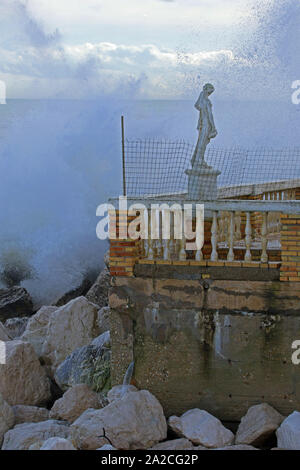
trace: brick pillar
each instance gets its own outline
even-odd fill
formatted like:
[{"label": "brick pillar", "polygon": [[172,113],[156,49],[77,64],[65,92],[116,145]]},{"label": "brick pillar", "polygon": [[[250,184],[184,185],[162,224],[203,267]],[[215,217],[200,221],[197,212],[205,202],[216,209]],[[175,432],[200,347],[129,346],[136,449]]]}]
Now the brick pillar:
[{"label": "brick pillar", "polygon": [[281,253],[282,261],[280,271],[280,281],[300,282],[300,215],[295,215],[281,214]]},{"label": "brick pillar", "polygon": [[130,222],[136,218],[136,216],[127,216],[127,223],[126,220],[126,213],[122,212],[116,211],[116,224],[114,225],[112,217],[110,220],[110,228],[111,232],[116,227],[116,239],[110,239],[110,272],[111,276],[121,276],[132,277],[134,266],[140,256],[141,246],[141,240],[133,240],[129,238],[119,239],[120,229],[125,227],[127,236],[128,238],[128,226]]}]

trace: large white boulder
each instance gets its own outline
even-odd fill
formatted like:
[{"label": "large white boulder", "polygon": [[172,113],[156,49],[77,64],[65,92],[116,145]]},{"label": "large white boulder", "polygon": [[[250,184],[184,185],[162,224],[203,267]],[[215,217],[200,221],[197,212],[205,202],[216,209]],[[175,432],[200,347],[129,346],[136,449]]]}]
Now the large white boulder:
[{"label": "large white boulder", "polygon": [[39,423],[25,423],[16,426],[5,434],[3,443],[2,450],[28,450],[30,446],[38,442],[42,442],[52,437],[56,437],[69,438],[69,427],[62,421],[49,420]]},{"label": "large white boulder", "polygon": [[45,408],[33,406],[19,405],[13,405],[13,409],[15,417],[15,425],[25,423],[34,423],[49,420],[49,411]]},{"label": "large white boulder", "polygon": [[99,395],[91,390],[86,384],[79,384],[72,387],[64,394],[62,398],[58,399],[54,404],[50,412],[50,419],[59,419],[67,421],[72,424],[83,412],[89,408],[97,409],[101,407],[101,403]]},{"label": "large white boulder", "polygon": [[232,432],[224,427],[220,420],[219,420],[204,410],[196,409],[192,409],[183,414],[181,417],[171,416],[168,421],[168,424],[171,430],[181,437],[185,437],[194,443],[209,448],[215,448],[227,446],[232,444],[234,440],[234,436]]},{"label": "large white boulder", "polygon": [[101,410],[87,409],[71,426],[71,437],[72,441],[77,448],[84,449],[98,449],[109,442],[103,437],[103,430],[113,446],[119,449],[129,450],[140,449],[146,449],[165,439],[167,435],[167,426],[162,407],[156,398],[148,391],[144,390],[135,392],[129,392],[122,398],[113,402]]},{"label": "large white boulder", "polygon": [[42,350],[46,335],[47,331],[48,324],[50,319],[50,315],[57,310],[57,307],[51,306],[42,306],[36,314],[31,317],[30,318],[26,326],[26,328],[20,339],[24,341],[30,342],[34,348],[36,353],[39,358],[42,354]]},{"label": "large white boulder", "polygon": [[76,449],[70,441],[66,439],[58,437],[54,437],[47,439],[42,445],[39,450],[52,450],[50,451],[57,450],[76,450]]},{"label": "large white boulder", "polygon": [[277,430],[276,435],[277,433],[277,447],[281,449],[300,450],[300,412],[295,411],[284,420],[281,425]]},{"label": "large white boulder", "polygon": [[15,422],[15,418],[14,413],[12,408],[3,398],[1,394],[0,395],[0,446],[1,446],[3,438],[6,432],[14,426]]},{"label": "large white boulder", "polygon": [[260,445],[264,443],[276,430],[284,419],[285,418],[272,407],[266,403],[261,404],[250,407],[246,414],[242,419],[237,431],[235,442],[237,444]]},{"label": "large white boulder", "polygon": [[6,343],[6,364],[0,366],[0,392],[5,400],[11,405],[23,404],[26,405],[40,405],[44,404],[51,398],[50,389],[50,383],[42,366],[41,365],[31,344],[18,340],[13,340]]},{"label": "large white boulder", "polygon": [[46,363],[51,364],[54,371],[66,358],[70,354],[76,349],[89,344],[92,340],[98,336],[99,332],[97,324],[98,307],[90,302],[83,296],[70,301],[69,303],[53,312],[50,316],[45,340],[42,351],[42,355]]}]

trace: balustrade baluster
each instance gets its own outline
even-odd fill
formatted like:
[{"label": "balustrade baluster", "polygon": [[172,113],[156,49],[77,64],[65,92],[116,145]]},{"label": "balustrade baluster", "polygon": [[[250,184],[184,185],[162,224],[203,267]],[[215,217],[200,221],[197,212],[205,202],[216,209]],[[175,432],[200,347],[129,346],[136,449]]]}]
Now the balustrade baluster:
[{"label": "balustrade baluster", "polygon": [[213,218],[211,230],[211,242],[212,248],[211,257],[211,261],[217,261],[218,259],[217,245],[218,239],[218,228],[217,215],[217,211],[213,211]]},{"label": "balustrade baluster", "polygon": [[268,262],[267,247],[267,215],[269,215],[265,212],[263,212],[262,215],[262,219],[261,238],[261,244],[262,248],[261,257],[261,262],[265,263]]},{"label": "balustrade baluster", "polygon": [[234,211],[230,212],[229,221],[229,227],[228,246],[229,248],[227,258],[228,261],[234,261],[234,253],[233,249],[234,241]]},{"label": "balustrade baluster", "polygon": [[244,261],[249,262],[252,260],[251,251],[252,232],[251,221],[251,217],[250,212],[246,212],[246,220],[245,235],[245,239],[246,249]]}]

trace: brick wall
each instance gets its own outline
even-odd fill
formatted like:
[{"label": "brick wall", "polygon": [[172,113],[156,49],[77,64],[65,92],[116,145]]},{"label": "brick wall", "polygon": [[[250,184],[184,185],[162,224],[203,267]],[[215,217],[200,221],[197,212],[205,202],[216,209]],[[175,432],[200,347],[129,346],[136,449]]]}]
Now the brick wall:
[{"label": "brick wall", "polygon": [[[110,213],[110,271],[111,276],[124,276],[128,277],[133,276],[133,269],[134,265],[141,255],[141,241],[129,239],[127,232],[129,223],[137,217],[135,216],[126,216],[126,212],[122,212],[116,211],[116,218],[113,213]],[[126,231],[126,238],[118,239],[120,232],[122,229]],[[112,238],[114,231],[117,238],[112,240]]]},{"label": "brick wall", "polygon": [[282,261],[280,272],[280,281],[300,282],[300,215],[292,215],[282,214],[281,217],[281,226],[282,224],[281,233]]}]

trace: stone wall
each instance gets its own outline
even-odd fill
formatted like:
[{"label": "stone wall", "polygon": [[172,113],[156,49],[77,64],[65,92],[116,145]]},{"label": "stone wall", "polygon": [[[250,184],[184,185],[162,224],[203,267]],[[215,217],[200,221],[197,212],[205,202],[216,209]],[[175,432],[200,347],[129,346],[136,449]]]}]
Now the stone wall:
[{"label": "stone wall", "polygon": [[239,420],[251,405],[266,401],[285,415],[300,407],[300,366],[291,364],[292,342],[300,338],[299,291],[298,283],[279,282],[280,269],[231,268],[224,269],[217,266],[176,266],[141,264],[134,267],[134,277],[113,277],[110,294],[112,354],[112,381],[114,385],[122,382],[126,370],[131,361],[135,361],[134,381],[138,387],[147,389],[154,393],[162,404],[166,415],[180,414],[189,409],[197,407],[205,409],[221,419],[231,421]]}]

